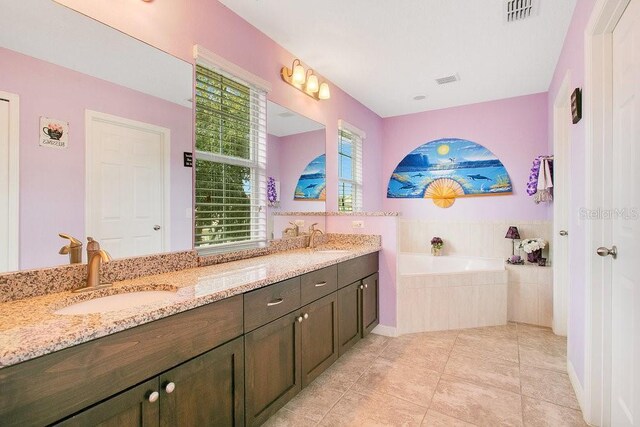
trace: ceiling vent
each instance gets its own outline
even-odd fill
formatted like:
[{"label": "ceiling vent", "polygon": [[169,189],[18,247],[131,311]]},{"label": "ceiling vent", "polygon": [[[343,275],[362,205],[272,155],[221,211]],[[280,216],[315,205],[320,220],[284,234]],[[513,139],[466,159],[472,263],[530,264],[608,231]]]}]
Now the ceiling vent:
[{"label": "ceiling vent", "polygon": [[435,79],[436,83],[440,85],[442,85],[452,83],[460,80],[460,78],[458,74],[457,73],[455,74],[438,78]]},{"label": "ceiling vent", "polygon": [[515,22],[524,20],[533,17],[537,15],[538,9],[538,4],[539,0],[506,0],[505,5],[505,22]]}]

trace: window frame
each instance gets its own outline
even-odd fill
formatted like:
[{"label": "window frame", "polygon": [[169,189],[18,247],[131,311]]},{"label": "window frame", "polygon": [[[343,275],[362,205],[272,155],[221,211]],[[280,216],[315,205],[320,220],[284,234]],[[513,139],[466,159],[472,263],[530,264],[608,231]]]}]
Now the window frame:
[{"label": "window frame", "polygon": [[[366,136],[365,132],[348,123],[343,120],[339,120],[338,135],[338,211],[347,213],[350,212],[363,212],[363,177],[362,173],[363,157],[364,140]],[[343,201],[341,204],[343,184],[351,185],[352,198],[351,209],[346,209]],[[351,158],[352,168],[351,179],[341,177],[342,168],[342,156]],[[351,156],[347,155],[342,152],[343,141],[346,135],[351,142]]]}]

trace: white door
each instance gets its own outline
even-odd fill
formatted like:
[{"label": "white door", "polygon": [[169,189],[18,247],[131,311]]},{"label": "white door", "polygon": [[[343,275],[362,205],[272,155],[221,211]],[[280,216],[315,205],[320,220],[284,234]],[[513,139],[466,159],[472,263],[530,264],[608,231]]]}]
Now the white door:
[{"label": "white door", "polygon": [[87,112],[87,235],[96,239],[112,256],[118,258],[153,254],[169,250],[168,237],[169,170],[168,166],[169,146],[169,130],[155,126],[94,112]]},{"label": "white door", "polygon": [[612,293],[611,416],[611,425],[616,427],[629,426],[640,426],[640,221],[635,210],[640,208],[640,175],[637,171],[640,166],[640,0],[632,0],[615,29],[613,35],[613,147],[612,151],[613,167],[612,198],[614,210],[613,231],[613,245],[617,246],[618,255],[612,262]]},{"label": "white door", "polygon": [[553,258],[554,263],[553,294],[553,330],[556,335],[567,336],[569,272],[569,240],[568,235],[570,196],[570,155],[571,151],[570,142],[570,124],[571,120],[570,99],[570,78],[568,72],[564,79],[554,104],[554,194],[553,213],[554,217]]},{"label": "white door", "polygon": [[0,272],[5,272],[9,270],[9,196],[9,101],[0,98]]}]

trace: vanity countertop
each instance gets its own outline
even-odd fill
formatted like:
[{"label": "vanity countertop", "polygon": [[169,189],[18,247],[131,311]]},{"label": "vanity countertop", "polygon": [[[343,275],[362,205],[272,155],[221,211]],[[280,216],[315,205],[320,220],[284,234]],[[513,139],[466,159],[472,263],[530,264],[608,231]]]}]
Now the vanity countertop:
[{"label": "vanity countertop", "polygon": [[[0,303],[0,368],[5,367],[162,318],[265,286],[315,270],[380,250],[380,245],[352,245],[340,247],[333,245],[329,249],[343,249],[349,251],[340,253],[324,253],[302,249],[289,251],[237,261],[115,282],[113,287],[84,293],[63,292],[14,301]],[[54,311],[74,303],[107,295],[144,290],[174,290],[178,296],[178,301],[156,303],[108,313],[80,315],[54,315]]]}]

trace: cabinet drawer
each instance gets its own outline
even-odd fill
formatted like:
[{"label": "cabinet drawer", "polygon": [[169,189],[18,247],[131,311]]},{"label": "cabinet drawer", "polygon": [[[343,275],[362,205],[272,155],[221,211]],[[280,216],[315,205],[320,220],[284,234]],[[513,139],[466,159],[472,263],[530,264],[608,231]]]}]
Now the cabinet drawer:
[{"label": "cabinet drawer", "polygon": [[305,274],[301,276],[301,304],[305,305],[333,292],[337,291],[337,265],[333,265],[322,269]]},{"label": "cabinet drawer", "polygon": [[253,330],[294,310],[299,308],[301,304],[300,291],[300,277],[296,277],[244,294],[244,326],[245,332]]},{"label": "cabinet drawer", "polygon": [[378,252],[369,254],[353,259],[338,264],[338,287],[340,288],[344,287],[373,274],[378,271]]}]

